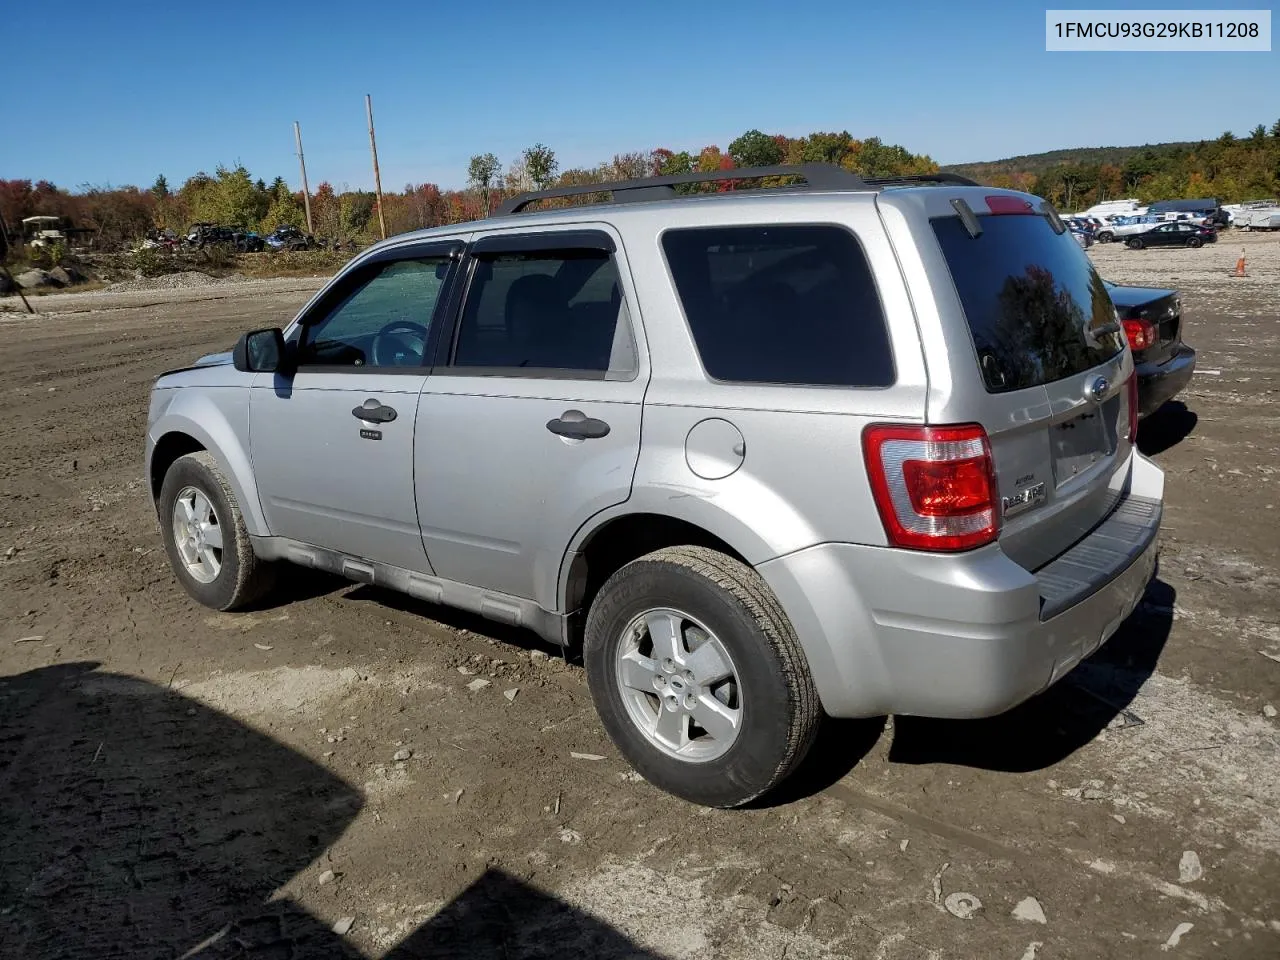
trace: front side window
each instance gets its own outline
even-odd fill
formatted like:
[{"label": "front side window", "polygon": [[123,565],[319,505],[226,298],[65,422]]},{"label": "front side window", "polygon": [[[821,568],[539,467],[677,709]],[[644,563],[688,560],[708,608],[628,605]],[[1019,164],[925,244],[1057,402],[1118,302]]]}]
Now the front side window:
[{"label": "front side window", "polygon": [[701,361],[710,377],[722,381],[822,386],[881,387],[894,383],[895,371],[885,318],[868,261],[855,237],[845,228],[823,225],[772,225],[674,229],[663,234],[663,249]]},{"label": "front side window", "polygon": [[600,374],[617,368],[619,319],[622,308],[621,288],[614,260],[603,250],[585,249],[478,255],[462,314],[453,361],[455,367],[561,371]]},{"label": "front side window", "polygon": [[298,354],[299,366],[404,367],[422,366],[430,326],[452,261],[445,257],[384,262],[370,266],[365,277],[319,321],[304,328]]}]

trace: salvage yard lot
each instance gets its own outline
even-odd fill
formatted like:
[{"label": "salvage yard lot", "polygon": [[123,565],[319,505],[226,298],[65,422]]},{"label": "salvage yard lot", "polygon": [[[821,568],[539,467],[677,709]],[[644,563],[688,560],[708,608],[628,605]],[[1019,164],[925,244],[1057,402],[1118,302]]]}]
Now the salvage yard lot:
[{"label": "salvage yard lot", "polygon": [[[1280,718],[1280,439],[1280,240],[1230,235],[1205,250],[1091,250],[1107,279],[1182,289],[1185,338],[1199,350],[1199,371],[1179,404],[1143,426],[1143,444],[1168,473],[1161,567],[1145,601],[1112,641],[1050,693],[999,719],[965,723],[902,719],[831,723],[802,775],[769,805],[733,813],[691,807],[641,782],[616,755],[595,718],[582,673],[528,635],[381,591],[296,571],[269,602],[253,612],[223,616],[195,606],[172,580],[149,505],[141,466],[147,391],[156,374],[228,345],[245,329],[288,321],[317,281],[260,281],[176,290],[46,296],[39,318],[0,313],[0,915],[0,956],[131,956],[268,957],[639,957],[1096,958],[1280,956]],[[1228,278],[1243,246],[1250,277]]]}]

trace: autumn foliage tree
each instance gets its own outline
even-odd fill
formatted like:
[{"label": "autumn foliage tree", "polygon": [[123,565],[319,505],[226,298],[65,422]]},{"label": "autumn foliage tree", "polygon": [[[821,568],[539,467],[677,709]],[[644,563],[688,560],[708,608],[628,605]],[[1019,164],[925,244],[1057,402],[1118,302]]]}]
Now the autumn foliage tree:
[{"label": "autumn foliage tree", "polygon": [[[504,173],[496,155],[487,151],[471,157],[466,170],[467,190],[444,190],[432,183],[408,183],[402,191],[383,192],[383,211],[390,234],[486,217],[497,202],[520,191],[563,185],[579,185],[657,175],[726,171],[752,167],[807,162],[831,162],[870,176],[935,170],[933,160],[872,138],[856,141],[846,132],[817,132],[797,139],[752,128],[732,140],[725,149],[713,144],[694,152],[663,147],[648,151],[619,152],[596,166],[579,166],[561,171],[559,159],[548,145],[537,143],[520,152]],[[0,210],[12,225],[35,213],[61,216],[100,232],[109,243],[133,241],[156,226],[182,232],[191,222],[208,221],[267,233],[279,225],[305,226],[303,197],[277,176],[269,183],[237,164],[194,173],[175,189],[161,176],[147,189],[85,186],[71,192],[46,181],[0,180]],[[372,192],[337,187],[326,181],[318,184],[310,199],[315,234],[341,240],[374,238],[378,231]],[[761,185],[760,178],[747,178],[678,186],[679,193],[722,191]],[[598,193],[553,202],[561,205],[603,198]],[[787,182],[787,178],[771,178],[762,185]]]}]

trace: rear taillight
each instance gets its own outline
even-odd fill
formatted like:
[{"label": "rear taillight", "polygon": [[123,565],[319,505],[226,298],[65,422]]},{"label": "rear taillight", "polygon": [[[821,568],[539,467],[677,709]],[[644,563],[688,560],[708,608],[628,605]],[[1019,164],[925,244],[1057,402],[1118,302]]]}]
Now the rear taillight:
[{"label": "rear taillight", "polygon": [[998,529],[997,490],[988,437],[980,424],[941,427],[880,425],[867,427],[863,435],[864,455],[873,493],[890,545],[933,551],[962,551],[995,541]]},{"label": "rear taillight", "polygon": [[1139,425],[1139,408],[1138,379],[1136,369],[1131,375],[1127,384],[1128,418],[1128,438],[1131,443],[1136,443],[1136,439]]},{"label": "rear taillight", "polygon": [[1122,321],[1123,328],[1132,351],[1137,352],[1144,350],[1155,344],[1158,335],[1156,327],[1146,319],[1130,318]]}]

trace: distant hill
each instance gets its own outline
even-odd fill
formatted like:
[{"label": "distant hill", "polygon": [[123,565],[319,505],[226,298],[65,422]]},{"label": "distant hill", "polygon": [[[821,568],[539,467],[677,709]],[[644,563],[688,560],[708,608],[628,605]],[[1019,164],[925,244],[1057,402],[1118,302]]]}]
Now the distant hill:
[{"label": "distant hill", "polygon": [[1038,175],[1056,166],[1069,165],[1099,166],[1103,164],[1122,166],[1130,158],[1148,151],[1159,154],[1187,151],[1200,144],[1196,142],[1166,142],[1164,143],[1124,146],[1085,147],[1062,149],[995,160],[942,166],[942,170],[956,173],[981,181],[1000,174],[1028,173]]}]

